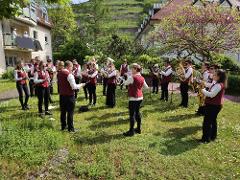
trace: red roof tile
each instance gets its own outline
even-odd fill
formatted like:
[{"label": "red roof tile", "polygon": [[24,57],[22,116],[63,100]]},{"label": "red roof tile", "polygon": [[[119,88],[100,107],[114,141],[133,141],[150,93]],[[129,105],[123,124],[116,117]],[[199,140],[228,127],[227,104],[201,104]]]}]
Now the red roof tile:
[{"label": "red roof tile", "polygon": [[173,12],[176,12],[176,10],[184,6],[191,4],[193,2],[190,0],[171,0],[171,1],[158,11],[151,19],[152,20],[160,20],[164,17],[169,15]]}]

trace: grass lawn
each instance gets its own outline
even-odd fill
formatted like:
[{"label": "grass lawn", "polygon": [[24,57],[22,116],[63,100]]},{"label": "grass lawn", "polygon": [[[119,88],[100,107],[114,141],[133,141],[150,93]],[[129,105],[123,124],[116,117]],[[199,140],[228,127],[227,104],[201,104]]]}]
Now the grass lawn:
[{"label": "grass lawn", "polygon": [[16,84],[12,81],[8,80],[0,79],[0,93],[5,91],[10,90],[14,88],[16,88]]},{"label": "grass lawn", "polygon": [[[190,108],[186,109],[178,108],[179,100],[179,95],[174,95],[173,105],[159,101],[159,96],[146,93],[145,97],[144,106],[141,110],[143,117],[143,133],[130,138],[126,138],[121,134],[128,129],[128,114],[126,93],[119,90],[117,92],[117,107],[113,109],[106,109],[104,105],[105,98],[101,96],[101,88],[99,85],[98,92],[98,104],[90,112],[82,113],[81,114],[76,111],[79,106],[87,103],[83,98],[82,90],[80,93],[76,108],[75,121],[75,127],[80,130],[72,135],[67,132],[60,132],[59,113],[58,108],[53,111],[53,118],[40,119],[37,115],[37,102],[35,97],[30,100],[31,110],[24,113],[20,109],[19,104],[17,100],[12,100],[0,103],[0,117],[2,130],[0,137],[0,179],[26,179],[31,175],[39,178],[44,171],[48,179],[152,179],[240,179],[240,126],[239,122],[240,112],[240,104],[238,104],[226,101],[223,110],[218,117],[219,133],[217,142],[206,144],[200,144],[195,140],[201,137],[201,131],[202,117],[197,117],[193,114],[197,106],[195,97],[190,99]],[[60,162],[56,161],[56,154],[63,149],[67,152]],[[54,97],[56,103],[59,100],[56,94]]]}]

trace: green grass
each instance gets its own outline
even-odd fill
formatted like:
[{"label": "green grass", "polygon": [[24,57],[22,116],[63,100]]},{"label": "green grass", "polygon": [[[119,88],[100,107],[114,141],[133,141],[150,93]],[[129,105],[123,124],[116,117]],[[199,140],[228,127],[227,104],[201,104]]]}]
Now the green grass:
[{"label": "green grass", "polygon": [[15,83],[11,82],[13,81],[8,80],[0,79],[0,93],[5,91],[10,90],[16,87]]},{"label": "green grass", "polygon": [[[225,102],[224,108],[218,118],[219,134],[217,142],[206,144],[200,144],[195,140],[201,137],[201,131],[202,117],[195,117],[194,112],[197,107],[196,99],[191,96],[189,109],[178,108],[179,100],[179,95],[174,95],[173,104],[165,103],[159,101],[159,96],[155,95],[150,96],[147,92],[145,96],[144,106],[141,110],[143,117],[143,133],[130,138],[126,138],[121,134],[129,128],[128,119],[127,99],[125,91],[117,90],[117,107],[113,109],[106,109],[104,105],[105,98],[101,96],[101,88],[99,85],[98,90],[98,102],[97,106],[92,108],[90,112],[82,113],[77,112],[78,107],[87,103],[83,98],[83,92],[80,92],[78,101],[76,106],[75,123],[75,127],[80,130],[74,134],[65,133],[60,132],[59,113],[58,108],[53,111],[53,117],[55,120],[47,118],[43,120],[37,116],[37,101],[35,97],[30,100],[31,110],[24,113],[20,110],[19,104],[17,100],[12,100],[0,103],[0,117],[2,130],[0,137],[0,179],[25,179],[28,173],[32,174],[36,173],[46,165],[51,158],[55,156],[59,149],[66,148],[69,152],[67,159],[59,167],[48,169],[48,179],[69,179],[73,178],[82,179],[198,179],[240,179],[240,145],[239,141],[240,137],[240,127],[239,122],[240,110],[240,104],[233,103],[229,101]],[[55,94],[54,98],[57,107],[58,96]]]}]

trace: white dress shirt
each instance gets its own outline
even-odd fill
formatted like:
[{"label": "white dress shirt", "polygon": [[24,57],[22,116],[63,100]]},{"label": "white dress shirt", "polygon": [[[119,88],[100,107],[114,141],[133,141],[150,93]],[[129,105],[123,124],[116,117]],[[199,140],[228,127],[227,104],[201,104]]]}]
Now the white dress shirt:
[{"label": "white dress shirt", "polygon": [[220,92],[222,88],[220,84],[218,83],[216,83],[212,85],[209,91],[205,90],[207,89],[202,89],[202,93],[207,97],[213,98]]},{"label": "white dress shirt", "polygon": [[207,82],[209,77],[209,71],[207,70],[203,72],[203,81]]},{"label": "white dress shirt", "polygon": [[188,72],[184,73],[184,75],[185,79],[189,79],[193,73],[193,71],[192,67],[190,67],[185,70]]},{"label": "white dress shirt", "polygon": [[109,73],[107,77],[109,78],[113,77],[117,75],[117,71],[116,70],[112,71],[110,74]]},{"label": "white dress shirt", "polygon": [[166,76],[167,76],[171,75],[173,71],[172,70],[171,66],[169,66],[165,69],[167,69],[166,73],[165,71],[161,71],[161,75]]},{"label": "white dress shirt", "polygon": [[93,78],[97,76],[98,75],[98,71],[96,71],[92,74],[88,75],[88,77]]},{"label": "white dress shirt", "polygon": [[15,81],[20,81],[24,79],[22,77],[18,77],[18,71],[20,70],[14,70],[14,77]]}]

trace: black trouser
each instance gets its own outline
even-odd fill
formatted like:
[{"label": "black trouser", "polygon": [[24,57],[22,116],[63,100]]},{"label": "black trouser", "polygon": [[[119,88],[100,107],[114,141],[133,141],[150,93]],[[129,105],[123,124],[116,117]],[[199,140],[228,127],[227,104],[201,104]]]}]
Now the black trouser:
[{"label": "black trouser", "polygon": [[106,104],[107,106],[114,107],[116,102],[115,95],[116,85],[114,84],[108,84],[107,87],[107,91]]},{"label": "black trouser", "polygon": [[129,101],[129,108],[130,124],[130,131],[134,131],[135,119],[137,123],[137,129],[140,130],[141,128],[141,115],[139,109],[140,111],[140,106],[142,102],[142,100],[138,101]]},{"label": "black trouser", "polygon": [[105,96],[106,95],[106,91],[108,78],[103,78],[103,95]]},{"label": "black trouser", "polygon": [[49,85],[49,89],[51,96],[53,93],[53,79],[51,79]]},{"label": "black trouser", "polygon": [[187,107],[188,105],[188,93],[189,87],[188,83],[181,83],[180,86],[181,95],[182,99],[181,104],[182,106]]},{"label": "black trouser", "polygon": [[96,95],[96,85],[92,84],[88,84],[89,99],[89,104],[94,104],[95,106],[96,102],[96,98],[97,100]]},{"label": "black trouser", "polygon": [[45,111],[48,111],[49,99],[49,94],[50,96],[49,89],[48,87],[36,86],[36,92],[38,99],[38,111],[39,113],[43,113],[42,107],[43,103],[44,100],[44,102]]},{"label": "black trouser", "polygon": [[168,92],[168,88],[169,82],[163,82],[165,83],[161,83],[161,99],[168,101],[169,93]]},{"label": "black trouser", "polygon": [[153,78],[152,81],[152,92],[157,94],[159,90],[159,80],[157,78]]},{"label": "black trouser", "polygon": [[33,97],[34,95],[34,88],[35,90],[34,85],[34,80],[32,79],[29,80],[30,96]]},{"label": "black trouser", "polygon": [[[73,119],[75,104],[75,96],[64,96],[60,95],[60,109],[61,113],[60,117],[61,121],[61,129],[63,130],[66,128],[66,124],[68,127],[68,131],[74,131]],[[66,122],[67,119],[67,124]]]},{"label": "black trouser", "polygon": [[215,140],[217,136],[217,117],[222,108],[222,106],[220,105],[206,105],[204,109],[205,109],[204,117],[203,126],[202,130],[203,132],[202,140],[207,141],[211,140]]},{"label": "black trouser", "polygon": [[[80,78],[75,78],[76,85],[77,84],[81,83],[80,82]],[[77,99],[77,97],[79,90],[77,90],[79,89],[75,90],[75,99]]]},{"label": "black trouser", "polygon": [[[25,84],[21,84],[17,82],[16,85],[19,96],[19,100],[22,107],[23,108],[27,106],[28,105],[29,95],[29,91],[28,87],[26,83]],[[23,101],[23,90],[25,94],[25,101]]]}]

